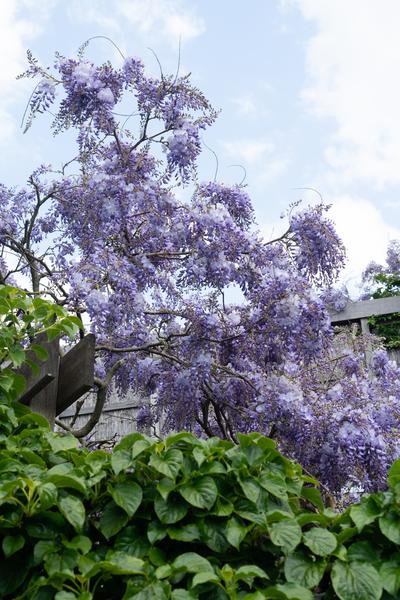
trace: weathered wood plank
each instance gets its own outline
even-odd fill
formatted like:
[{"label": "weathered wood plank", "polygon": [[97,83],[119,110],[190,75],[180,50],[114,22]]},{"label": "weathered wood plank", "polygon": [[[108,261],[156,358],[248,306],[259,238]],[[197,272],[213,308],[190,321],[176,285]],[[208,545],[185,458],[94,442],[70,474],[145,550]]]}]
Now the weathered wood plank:
[{"label": "weathered wood plank", "polygon": [[45,333],[36,337],[34,341],[38,344],[46,349],[48,353],[48,357],[46,361],[38,361],[33,353],[31,357],[38,365],[40,370],[38,375],[34,375],[28,366],[24,365],[20,372],[26,377],[27,383],[27,388],[20,400],[21,401],[28,404],[33,411],[37,412],[47,418],[53,428],[55,416],[55,400],[57,392],[59,364],[59,342],[58,338],[49,342]]},{"label": "weathered wood plank", "polygon": [[342,312],[330,312],[331,323],[338,323],[348,321],[358,320],[369,317],[373,315],[379,316],[396,312],[400,312],[400,296],[392,296],[392,297],[370,300],[354,302],[350,302]]},{"label": "weathered wood plank", "polygon": [[59,370],[57,395],[56,404],[56,415],[59,415],[85,393],[89,391],[94,385],[94,368],[95,338],[94,334],[88,334],[61,358]]}]

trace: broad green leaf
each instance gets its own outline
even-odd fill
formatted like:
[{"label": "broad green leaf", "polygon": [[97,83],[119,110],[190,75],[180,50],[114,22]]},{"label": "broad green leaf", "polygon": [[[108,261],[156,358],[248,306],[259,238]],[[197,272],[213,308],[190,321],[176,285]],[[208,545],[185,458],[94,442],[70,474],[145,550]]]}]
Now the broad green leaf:
[{"label": "broad green leaf", "polygon": [[318,527],[314,527],[303,534],[303,543],[315,554],[319,556],[326,556],[332,553],[336,549],[337,543],[336,537],[330,532],[324,529]]},{"label": "broad green leaf", "polygon": [[180,493],[187,502],[192,505],[199,508],[211,509],[214,504],[218,494],[218,490],[214,480],[210,477],[206,476],[193,480],[189,483],[183,485],[179,490]]},{"label": "broad green leaf", "polygon": [[136,557],[131,556],[123,552],[111,550],[108,551],[105,559],[102,563],[102,570],[118,575],[131,575],[142,574],[144,571],[144,561]]},{"label": "broad green leaf", "polygon": [[172,568],[170,564],[165,564],[158,567],[155,572],[155,576],[159,579],[163,579],[170,576],[172,572]]},{"label": "broad green leaf", "polygon": [[355,562],[347,563],[336,561],[332,567],[331,576],[333,587],[340,600],[380,600],[382,592],[382,584],[379,575],[373,566],[366,563]]},{"label": "broad green leaf", "polygon": [[83,526],[85,521],[86,515],[85,507],[80,499],[72,495],[68,495],[58,500],[58,506],[61,512],[67,520],[73,526],[75,530],[80,531]]},{"label": "broad green leaf", "polygon": [[312,592],[304,587],[291,582],[283,584],[278,584],[273,587],[268,587],[265,591],[265,598],[273,600],[314,600],[314,596]]},{"label": "broad green leaf", "polygon": [[394,543],[398,545],[400,544],[400,517],[398,513],[394,511],[390,511],[379,518],[379,527],[384,536]]},{"label": "broad green leaf", "polygon": [[392,559],[392,560],[384,562],[380,565],[379,569],[379,573],[383,587],[388,593],[397,598],[398,593],[400,589],[400,563],[397,559]]},{"label": "broad green leaf", "polygon": [[49,469],[47,476],[47,482],[53,483],[56,487],[60,488],[73,489],[81,493],[86,496],[87,492],[87,489],[85,481],[83,478],[73,475],[69,474],[61,475],[63,474],[52,473]]},{"label": "broad green leaf", "polygon": [[176,487],[176,485],[171,479],[167,478],[162,478],[157,485],[157,489],[161,496],[165,501],[167,500],[169,495]]},{"label": "broad green leaf", "polygon": [[42,361],[46,361],[48,358],[48,352],[46,348],[37,344],[31,344],[30,349],[31,350],[33,350],[38,359]]},{"label": "broad green leaf", "polygon": [[207,517],[202,522],[198,521],[201,537],[201,541],[204,543],[213,551],[221,554],[227,552],[229,548],[229,543],[226,538],[225,534],[226,530],[226,525],[223,519],[214,519]]},{"label": "broad green leaf", "polygon": [[17,552],[24,547],[25,543],[25,538],[21,535],[12,536],[8,535],[3,538],[2,547],[5,557],[8,558]]},{"label": "broad green leaf", "polygon": [[361,503],[355,506],[351,507],[350,511],[350,515],[359,532],[367,525],[375,521],[377,517],[381,516],[383,511],[376,503],[371,496],[362,500]]},{"label": "broad green leaf", "polygon": [[198,595],[193,591],[186,590],[182,588],[177,588],[172,591],[171,596],[171,600],[198,600]]},{"label": "broad green leaf", "polygon": [[304,486],[301,491],[301,496],[313,504],[317,508],[322,512],[324,509],[324,505],[320,491],[315,487],[308,487]]},{"label": "broad green leaf", "polygon": [[206,571],[214,572],[213,568],[211,564],[208,560],[196,553],[192,552],[188,552],[178,556],[173,563],[173,568],[177,570],[183,570],[187,572],[194,573],[198,573]]},{"label": "broad green leaf", "polygon": [[200,532],[198,526],[193,523],[189,523],[191,524],[176,526],[178,527],[168,527],[167,533],[170,538],[178,541],[187,542],[191,542],[196,540],[200,541]]},{"label": "broad green leaf", "polygon": [[77,535],[71,541],[65,540],[63,541],[63,545],[68,548],[79,550],[83,554],[87,554],[91,549],[92,545],[92,541],[88,537],[81,535]]},{"label": "broad green leaf", "polygon": [[165,476],[171,479],[175,480],[176,477],[182,465],[183,461],[183,455],[181,451],[177,449],[171,448],[161,455],[152,454],[150,458],[149,465]]},{"label": "broad green leaf", "polygon": [[255,578],[265,579],[269,580],[269,576],[261,568],[256,565],[244,565],[236,570],[235,577],[236,580],[241,580],[247,583],[251,587]]},{"label": "broad green leaf", "polygon": [[218,575],[214,572],[210,571],[203,571],[199,573],[198,573],[193,577],[192,586],[193,588],[197,586],[197,585],[201,585],[205,583],[213,582],[214,583],[218,583],[219,579]]},{"label": "broad green leaf", "polygon": [[246,498],[255,504],[258,502],[260,495],[260,490],[261,492],[260,486],[257,479],[249,477],[239,477],[239,483]]},{"label": "broad green leaf", "polygon": [[72,449],[78,447],[78,442],[77,438],[69,434],[63,435],[57,433],[49,432],[44,435],[54,453],[55,453]]},{"label": "broad green leaf", "polygon": [[128,526],[118,533],[114,543],[114,550],[122,551],[126,553],[139,558],[143,558],[147,555],[150,548],[150,544],[148,540],[138,528],[134,526]]},{"label": "broad green leaf", "polygon": [[287,498],[287,488],[285,480],[283,476],[277,473],[263,471],[259,478],[259,482],[262,487],[270,493],[275,496],[279,498]]},{"label": "broad green leaf", "polygon": [[147,532],[147,536],[150,543],[152,544],[165,538],[167,534],[167,528],[156,520],[149,523]]},{"label": "broad green leaf", "polygon": [[122,449],[120,450],[114,450],[111,456],[111,465],[114,472],[117,476],[121,471],[128,469],[132,461],[130,451]]},{"label": "broad green leaf", "polygon": [[116,505],[113,501],[110,501],[105,508],[98,524],[98,527],[102,534],[108,539],[109,539],[120,531],[126,524],[129,518],[125,510]]},{"label": "broad green leaf", "polygon": [[302,532],[300,527],[295,519],[284,519],[268,526],[269,532],[271,540],[276,546],[280,546],[287,552],[294,550],[301,540]]},{"label": "broad green leaf", "polygon": [[396,484],[400,482],[400,459],[397,459],[392,465],[388,473],[388,479],[389,485],[394,488]]},{"label": "broad green leaf", "polygon": [[73,578],[74,574],[74,569],[78,564],[79,554],[76,550],[68,549],[62,549],[64,550],[54,553],[48,554],[45,558],[44,565],[47,572],[50,577],[55,576],[57,577],[64,576]]},{"label": "broad green leaf", "polygon": [[287,580],[307,588],[312,588],[318,585],[325,571],[326,563],[322,560],[313,560],[313,558],[299,553],[287,557],[284,566],[284,572]]},{"label": "broad green leaf", "polygon": [[173,524],[179,521],[185,517],[188,511],[188,505],[179,498],[180,497],[174,498],[170,497],[168,501],[166,501],[160,496],[156,496],[154,503],[154,509],[161,523],[166,524]]},{"label": "broad green leaf", "polygon": [[237,517],[231,517],[226,524],[225,536],[229,543],[238,550],[239,550],[240,545],[247,533],[248,529],[241,522]]},{"label": "broad green leaf", "polygon": [[136,482],[130,481],[123,482],[119,482],[113,485],[108,485],[108,490],[115,503],[119,506],[131,517],[135,514],[142,501],[143,493],[141,487]]},{"label": "broad green leaf", "polygon": [[353,561],[369,562],[371,563],[379,560],[379,550],[377,545],[370,542],[364,540],[351,544],[347,551],[347,559]]}]

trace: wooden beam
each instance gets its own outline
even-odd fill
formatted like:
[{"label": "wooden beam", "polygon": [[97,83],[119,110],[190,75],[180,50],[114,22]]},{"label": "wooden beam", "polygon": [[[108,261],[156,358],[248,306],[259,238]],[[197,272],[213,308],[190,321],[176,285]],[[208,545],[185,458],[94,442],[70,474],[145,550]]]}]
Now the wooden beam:
[{"label": "wooden beam", "polygon": [[391,297],[355,302],[349,302],[344,310],[340,312],[330,312],[331,323],[337,323],[363,319],[374,315],[376,316],[400,312],[400,296],[391,296]]},{"label": "wooden beam", "polygon": [[23,365],[19,371],[26,379],[26,390],[19,399],[19,401],[30,406],[31,409],[47,418],[53,428],[55,416],[55,403],[57,391],[59,364],[59,339],[57,338],[49,342],[46,334],[41,334],[35,337],[34,342],[47,350],[48,357],[44,362],[37,359],[33,351],[29,352],[28,357],[38,365],[40,372],[36,375],[33,373],[28,365]]},{"label": "wooden beam", "polygon": [[79,398],[93,387],[94,383],[94,366],[95,344],[95,338],[94,334],[87,334],[79,343],[74,346],[61,358],[60,362],[56,406],[55,410],[57,416],[64,411]]}]

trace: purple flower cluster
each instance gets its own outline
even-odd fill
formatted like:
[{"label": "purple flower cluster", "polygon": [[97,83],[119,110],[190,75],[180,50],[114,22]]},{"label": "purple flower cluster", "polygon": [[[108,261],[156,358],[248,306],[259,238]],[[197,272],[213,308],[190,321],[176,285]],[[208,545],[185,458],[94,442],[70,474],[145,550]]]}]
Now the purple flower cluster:
[{"label": "purple flower cluster", "polygon": [[[190,84],[189,77],[147,77],[141,60],[128,58],[119,71],[109,64],[97,66],[87,60],[58,58],[54,77],[33,62],[28,75],[52,81],[32,99],[35,113],[45,109],[56,86],[61,99],[56,124],[58,132],[69,126],[77,128],[78,165],[54,174],[45,166],[34,173],[21,191],[0,187],[0,243],[4,252],[0,267],[2,277],[12,277],[14,267],[31,277],[34,291],[46,293],[80,315],[96,335],[98,365],[95,372],[104,380],[112,370],[117,391],[140,393],[146,400],[137,421],[144,429],[158,421],[165,429],[185,429],[235,439],[237,432],[258,431],[275,436],[280,446],[337,493],[358,477],[366,490],[382,485],[385,469],[398,450],[399,373],[380,350],[373,357],[373,377],[367,373],[360,348],[353,352],[349,346],[336,349],[325,302],[329,300],[338,311],[344,307],[345,297],[329,288],[319,297],[314,288],[319,283],[330,286],[344,262],[344,249],[322,205],[291,214],[287,234],[268,244],[257,231],[251,199],[243,187],[207,182],[195,185],[191,196],[174,195],[172,183],[187,184],[195,171],[200,149],[200,131],[212,123],[216,114],[203,94]],[[135,121],[117,120],[115,105],[127,101],[140,116],[137,130],[126,129]],[[239,289],[243,298],[237,305],[230,300],[232,289]],[[390,261],[395,265],[397,249],[393,246]]]}]

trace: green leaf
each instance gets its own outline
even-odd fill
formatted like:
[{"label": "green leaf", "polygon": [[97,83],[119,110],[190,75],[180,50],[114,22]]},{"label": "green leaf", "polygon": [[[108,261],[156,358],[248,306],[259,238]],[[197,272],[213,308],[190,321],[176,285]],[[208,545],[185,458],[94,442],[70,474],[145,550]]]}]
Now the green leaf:
[{"label": "green leaf", "polygon": [[275,496],[279,498],[287,498],[287,488],[285,480],[283,476],[277,473],[263,471],[259,478],[259,482],[262,487],[270,493]]},{"label": "green leaf", "polygon": [[179,490],[180,493],[188,503],[198,508],[211,509],[214,504],[218,494],[218,490],[214,480],[210,477],[207,476],[194,480],[182,486]]},{"label": "green leaf", "polygon": [[265,597],[272,600],[314,600],[314,595],[309,590],[304,587],[291,582],[283,584],[278,584],[272,588],[273,587],[268,587],[265,591],[266,595]]},{"label": "green leaf", "polygon": [[321,560],[313,560],[313,558],[299,553],[287,557],[284,566],[284,572],[287,580],[307,588],[312,588],[318,585],[325,571],[326,563]]},{"label": "green leaf", "polygon": [[200,532],[198,526],[193,523],[189,523],[191,524],[176,526],[178,527],[169,527],[167,530],[168,535],[171,539],[185,542],[200,541]]},{"label": "green leaf", "polygon": [[125,510],[116,505],[114,501],[110,501],[105,507],[105,508],[98,524],[98,527],[102,534],[108,539],[109,539],[120,531],[126,524],[129,518]]},{"label": "green leaf", "polygon": [[171,600],[198,600],[198,596],[195,592],[186,590],[182,588],[177,588],[172,591],[171,596]]},{"label": "green leaf", "polygon": [[171,479],[175,480],[176,477],[183,463],[183,455],[181,451],[177,449],[171,448],[160,455],[152,454],[149,461],[149,465],[165,476]]},{"label": "green leaf", "polygon": [[14,367],[18,367],[22,365],[25,360],[26,355],[24,350],[17,346],[15,346],[9,350],[9,357],[12,362]]},{"label": "green leaf", "polygon": [[260,486],[258,482],[255,478],[245,477],[239,477],[239,483],[246,498],[255,504],[258,502],[260,495],[261,490]]},{"label": "green leaf", "polygon": [[118,575],[133,575],[142,574],[144,571],[144,561],[136,557],[130,556],[129,554],[119,551],[110,550],[107,553],[105,561],[102,562],[102,570]]},{"label": "green leaf", "polygon": [[48,432],[44,435],[49,444],[53,452],[56,453],[76,448],[78,447],[78,442],[77,438],[69,434],[64,435],[58,433]]},{"label": "green leaf", "polygon": [[46,361],[48,358],[48,352],[46,348],[37,344],[31,344],[30,349],[34,352],[38,359],[42,361]]},{"label": "green leaf", "polygon": [[247,533],[248,529],[241,522],[238,518],[234,517],[230,518],[226,525],[225,536],[229,543],[238,550],[239,550],[240,545]]},{"label": "green leaf", "polygon": [[271,540],[276,546],[280,546],[287,552],[294,550],[301,540],[302,530],[295,519],[284,519],[270,525],[268,527]]},{"label": "green leaf", "polygon": [[192,586],[193,588],[197,586],[197,585],[201,585],[205,583],[213,582],[214,583],[218,583],[219,579],[218,575],[214,572],[210,571],[203,571],[199,573],[198,573],[193,577]]},{"label": "green leaf", "polygon": [[3,538],[2,547],[5,557],[8,558],[17,552],[24,547],[25,543],[25,538],[21,535],[12,536],[8,535]]},{"label": "green leaf", "polygon": [[143,494],[141,487],[136,482],[130,481],[115,483],[113,486],[109,485],[108,490],[115,503],[123,509],[127,513],[129,517],[133,516],[142,502]]},{"label": "green leaf", "polygon": [[237,569],[235,576],[236,580],[241,580],[247,583],[251,587],[255,578],[268,579],[270,578],[261,568],[256,565],[244,565]]},{"label": "green leaf", "polygon": [[134,526],[128,526],[118,533],[114,545],[115,550],[126,552],[126,553],[139,558],[144,558],[148,553],[150,548],[150,544],[148,540],[138,528]]},{"label": "green leaf", "polygon": [[57,487],[52,483],[43,483],[38,486],[37,489],[40,501],[40,506],[42,510],[46,510],[52,506],[57,502],[58,492]]},{"label": "green leaf", "polygon": [[369,542],[364,540],[365,541],[355,542],[349,547],[347,551],[347,558],[352,561],[354,560],[364,562],[374,562],[379,560],[379,552],[377,546]]},{"label": "green leaf", "polygon": [[335,535],[328,531],[319,527],[315,527],[303,534],[303,543],[315,554],[319,556],[326,556],[330,554],[335,550],[337,545],[337,541]]},{"label": "green leaf", "polygon": [[400,459],[397,459],[392,465],[388,473],[388,479],[389,485],[394,488],[396,484],[400,482]]},{"label": "green leaf", "polygon": [[92,545],[92,541],[88,537],[81,535],[77,535],[71,541],[65,540],[63,541],[63,545],[67,548],[79,550],[83,554],[87,554],[91,549]]},{"label": "green leaf", "polygon": [[186,572],[193,573],[198,573],[206,571],[210,572],[214,572],[213,568],[211,564],[208,560],[196,553],[192,552],[188,552],[178,556],[173,563],[173,568],[177,570],[182,570]]},{"label": "green leaf", "polygon": [[72,495],[68,495],[58,500],[58,506],[61,512],[67,520],[73,526],[75,530],[79,532],[82,528],[85,522],[86,514],[85,507],[80,499]]},{"label": "green leaf", "polygon": [[334,589],[340,600],[380,600],[382,592],[382,586],[380,578],[377,572],[373,566],[366,563],[352,562],[348,564],[336,561],[332,567],[331,578]]},{"label": "green leaf", "polygon": [[377,517],[381,516],[383,511],[376,503],[371,496],[362,500],[360,504],[355,506],[351,507],[350,511],[350,515],[359,532],[367,525],[375,521]]},{"label": "green leaf", "polygon": [[154,509],[160,521],[164,524],[173,524],[179,521],[185,517],[188,511],[188,505],[179,498],[171,498],[171,496],[167,502],[162,497],[158,495],[155,499],[154,504]]},{"label": "green leaf", "polygon": [[398,545],[400,544],[400,518],[397,512],[393,511],[390,511],[383,516],[379,518],[379,527],[384,536],[394,543]]},{"label": "green leaf", "polygon": [[122,471],[128,469],[132,461],[130,451],[121,449],[123,450],[114,450],[111,456],[111,465],[115,474],[118,475]]},{"label": "green leaf", "polygon": [[322,512],[324,509],[324,504],[320,492],[317,488],[313,487],[308,487],[304,486],[302,489],[301,494],[302,497],[310,502],[317,508]]},{"label": "green leaf", "polygon": [[47,481],[53,483],[56,487],[61,488],[67,488],[73,489],[81,493],[86,496],[87,490],[86,484],[84,479],[74,475],[66,474],[65,475],[56,473],[51,473],[52,469],[50,469],[47,474]]},{"label": "green leaf", "polygon": [[157,521],[153,521],[148,525],[147,535],[149,542],[152,544],[165,538],[167,534],[167,528]]},{"label": "green leaf", "polygon": [[379,569],[379,573],[384,589],[390,594],[396,598],[400,588],[400,564],[397,560],[393,559],[392,560],[384,562],[380,565]]}]

